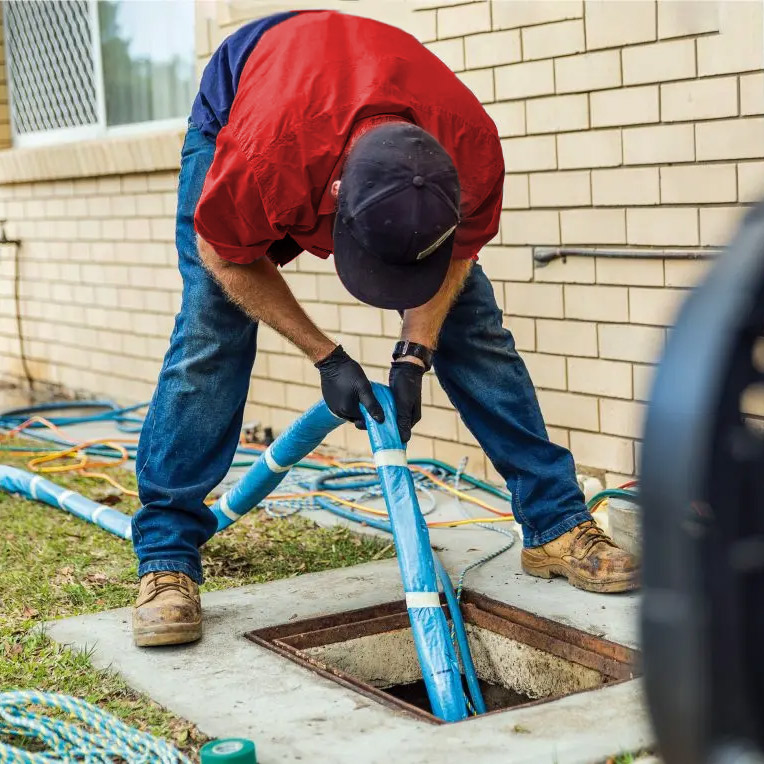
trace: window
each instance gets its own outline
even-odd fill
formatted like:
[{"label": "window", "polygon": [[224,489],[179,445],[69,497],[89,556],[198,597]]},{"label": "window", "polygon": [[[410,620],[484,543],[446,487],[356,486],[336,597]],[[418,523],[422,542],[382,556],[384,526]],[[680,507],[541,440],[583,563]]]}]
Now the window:
[{"label": "window", "polygon": [[195,79],[193,59],[194,34],[193,23],[193,0],[166,0],[150,2],[137,2],[129,0],[102,0],[98,5],[102,67],[104,81],[106,125],[120,125],[188,116],[195,91]]},{"label": "window", "polygon": [[29,146],[96,137],[108,132],[127,131],[148,124],[155,128],[165,121],[179,122],[188,115],[195,92],[194,51],[194,0],[154,0],[145,3],[132,0],[7,0],[3,3],[4,25],[11,98],[11,114],[15,145]]}]

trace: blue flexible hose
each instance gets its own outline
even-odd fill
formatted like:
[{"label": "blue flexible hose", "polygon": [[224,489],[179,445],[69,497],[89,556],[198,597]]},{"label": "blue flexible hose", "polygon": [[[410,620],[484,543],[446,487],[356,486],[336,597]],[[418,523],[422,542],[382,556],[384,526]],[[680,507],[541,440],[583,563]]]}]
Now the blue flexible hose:
[{"label": "blue flexible hose", "polygon": [[[64,426],[101,421],[113,421],[120,431],[130,433],[140,432],[143,422],[143,418],[139,416],[128,416],[133,412],[147,406],[147,402],[125,407],[120,407],[111,400],[84,400],[82,401],[68,401],[52,402],[8,410],[0,414],[0,426],[10,429],[21,424],[31,417],[52,411],[58,411],[88,409],[106,409],[103,413],[84,416],[67,416],[47,417],[56,426]],[[41,423],[35,423],[30,427],[43,427]]]},{"label": "blue flexible hose", "polygon": [[324,402],[320,401],[296,420],[283,432],[274,441],[259,457],[244,476],[228,491],[221,496],[211,508],[218,521],[218,531],[227,527],[255,507],[278,486],[292,467],[316,448],[328,434],[345,421],[332,413]]},{"label": "blue flexible hose", "polygon": [[633,502],[637,502],[639,497],[638,491],[634,490],[618,488],[606,489],[594,495],[587,503],[587,508],[591,510],[599,504],[602,500],[609,498],[619,498]]},{"label": "blue flexible hose", "polygon": [[[83,424],[99,421],[117,421],[120,431],[139,434],[144,418],[138,415],[128,418],[123,416],[149,405],[145,402],[121,408],[111,400],[76,400],[45,403],[32,406],[12,409],[0,412],[0,429],[10,430],[24,422],[32,416],[50,411],[87,408],[91,409],[106,408],[104,413],[71,417],[47,417],[54,425]],[[502,489],[468,474],[462,474],[462,480],[507,502],[511,502],[511,495]],[[436,459],[418,458],[407,461],[411,465],[424,466],[455,475],[457,470],[451,465]],[[72,445],[67,441],[33,431],[44,426],[36,422],[25,432],[25,436],[63,446]],[[83,450],[88,454],[109,457],[113,457],[113,451],[103,446],[96,445]],[[235,453],[257,457],[261,454],[260,450],[243,446],[238,446]],[[315,469],[326,469],[326,467],[302,461],[294,466]],[[137,449],[137,445],[123,444],[129,455],[133,459]],[[250,467],[254,461],[235,461],[232,467]],[[119,423],[128,420],[136,426],[127,429]],[[3,450],[14,450],[12,447]]]},{"label": "blue flexible hose", "polygon": [[0,488],[10,493],[23,495],[42,502],[70,513],[124,539],[131,539],[131,518],[118,510],[93,501],[73,491],[65,489],[40,476],[9,466],[0,464]]}]

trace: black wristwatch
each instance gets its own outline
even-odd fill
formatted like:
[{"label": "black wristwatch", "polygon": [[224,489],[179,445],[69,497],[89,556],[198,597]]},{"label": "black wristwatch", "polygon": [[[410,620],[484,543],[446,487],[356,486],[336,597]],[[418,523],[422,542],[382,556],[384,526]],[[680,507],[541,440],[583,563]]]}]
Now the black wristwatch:
[{"label": "black wristwatch", "polygon": [[405,340],[401,340],[395,345],[392,357],[394,361],[405,356],[412,356],[417,358],[423,362],[425,366],[425,370],[429,371],[432,366],[434,351],[431,349],[421,344]]}]

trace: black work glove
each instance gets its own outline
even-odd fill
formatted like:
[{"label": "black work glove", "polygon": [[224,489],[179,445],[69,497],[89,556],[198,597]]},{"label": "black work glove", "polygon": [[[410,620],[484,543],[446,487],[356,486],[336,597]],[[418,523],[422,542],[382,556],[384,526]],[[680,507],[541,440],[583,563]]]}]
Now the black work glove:
[{"label": "black work glove", "polygon": [[384,411],[374,395],[370,383],[361,366],[348,355],[341,346],[337,346],[328,356],[315,364],[320,373],[322,394],[327,405],[334,415],[353,422],[358,429],[367,429],[358,403],[363,404],[373,419],[379,423],[384,423]]},{"label": "black work glove", "polygon": [[413,362],[403,361],[395,361],[391,366],[389,377],[389,386],[393,394],[397,411],[397,423],[402,442],[406,443],[410,440],[412,427],[421,420],[421,407],[422,379],[426,368]]}]

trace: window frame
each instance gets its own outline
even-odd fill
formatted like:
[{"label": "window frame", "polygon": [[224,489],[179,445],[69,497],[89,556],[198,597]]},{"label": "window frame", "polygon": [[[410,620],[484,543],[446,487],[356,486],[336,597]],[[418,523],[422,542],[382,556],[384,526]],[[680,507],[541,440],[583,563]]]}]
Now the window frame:
[{"label": "window frame", "polygon": [[185,116],[109,126],[106,122],[106,110],[99,20],[98,15],[98,0],[87,0],[91,27],[90,47],[93,64],[93,72],[96,100],[96,109],[97,121],[92,124],[38,131],[29,133],[17,133],[13,117],[14,103],[13,83],[10,74],[9,58],[10,48],[3,39],[5,51],[4,61],[7,73],[8,101],[11,114],[11,135],[13,148],[34,148],[115,137],[125,137],[161,131],[179,130],[185,127],[189,117]]}]

